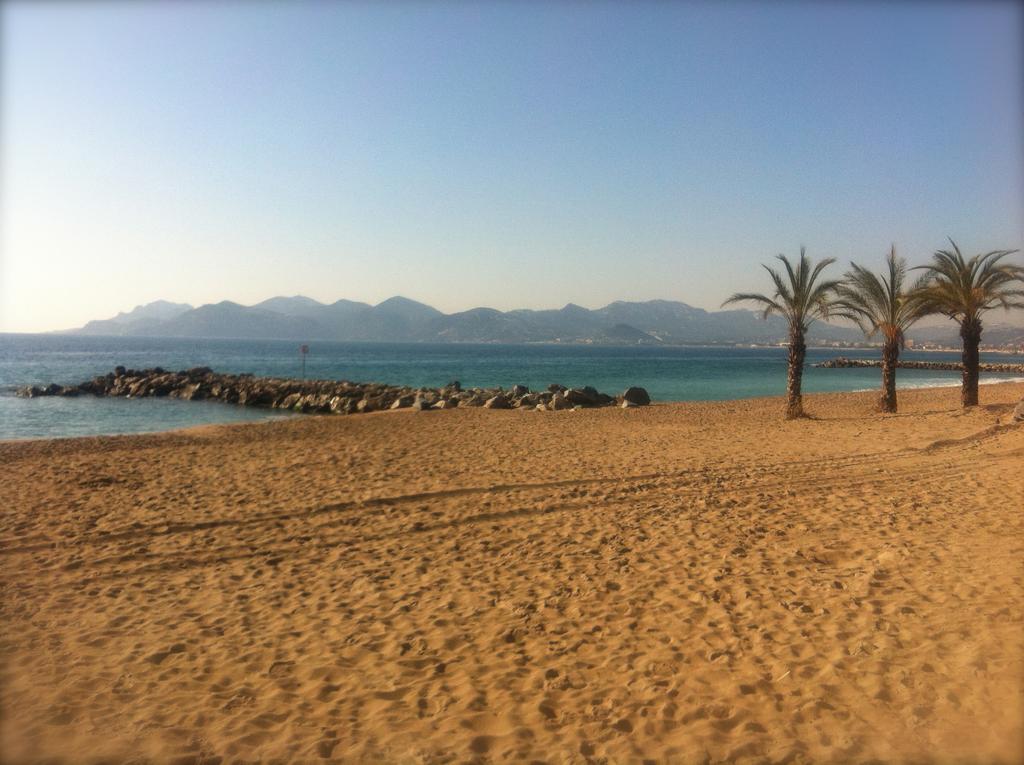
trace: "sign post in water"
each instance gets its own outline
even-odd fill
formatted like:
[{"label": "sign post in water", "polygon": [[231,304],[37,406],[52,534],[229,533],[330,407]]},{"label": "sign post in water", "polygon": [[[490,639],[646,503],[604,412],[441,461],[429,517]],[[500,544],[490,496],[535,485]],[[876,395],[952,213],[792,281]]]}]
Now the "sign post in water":
[{"label": "sign post in water", "polygon": [[306,357],[309,352],[309,346],[305,344],[300,346],[299,352],[300,351],[302,371],[302,379],[305,379],[306,371]]}]

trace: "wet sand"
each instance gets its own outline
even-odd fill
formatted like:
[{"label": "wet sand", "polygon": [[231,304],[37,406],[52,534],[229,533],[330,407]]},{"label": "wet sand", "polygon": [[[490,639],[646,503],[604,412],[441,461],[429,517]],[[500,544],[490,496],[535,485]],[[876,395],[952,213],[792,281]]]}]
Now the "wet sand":
[{"label": "wet sand", "polygon": [[274,423],[208,427],[169,434],[0,444],[0,715],[0,760],[215,762],[763,762],[1022,762],[1024,756],[1024,425],[1007,424],[1024,383],[983,386],[984,406],[963,414],[955,388],[901,392],[899,416],[872,414],[875,393],[807,396],[808,421],[783,422],[779,399],[568,412],[465,410],[297,418]]}]

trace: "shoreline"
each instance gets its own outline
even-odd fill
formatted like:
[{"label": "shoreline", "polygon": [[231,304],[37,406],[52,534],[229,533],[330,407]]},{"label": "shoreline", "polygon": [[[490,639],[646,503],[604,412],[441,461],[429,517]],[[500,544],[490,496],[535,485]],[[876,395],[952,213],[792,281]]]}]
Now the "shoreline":
[{"label": "shoreline", "polygon": [[[159,436],[164,435],[187,434],[191,431],[215,428],[256,428],[274,424],[283,426],[296,420],[314,418],[339,419],[329,414],[312,414],[301,417],[289,415],[285,412],[269,410],[267,416],[245,421],[210,422],[160,430],[128,432],[117,432],[86,435],[16,438],[0,438],[0,445],[78,441],[86,439],[104,439]],[[781,412],[786,398],[782,395],[744,397],[735,399],[694,399],[675,401],[652,401],[647,407],[657,409],[695,405],[720,405],[725,406],[752,403],[777,403]],[[854,396],[865,397],[865,403],[869,408],[874,405],[879,389],[874,387],[844,391],[823,391],[803,394],[805,405],[812,407],[815,400],[822,398]],[[900,394],[946,390],[960,387],[960,382],[952,381],[948,384],[896,387]],[[1016,378],[978,381],[980,386],[1022,386],[1020,394],[1024,395],[1024,377]],[[369,412],[366,415],[398,415],[402,412],[410,413],[410,408]],[[236,406],[227,402],[213,400],[181,403]],[[895,415],[875,413],[879,418],[900,416],[899,411]],[[986,406],[983,400],[978,407]],[[570,409],[564,411],[577,413]],[[514,409],[502,411],[520,411]]]},{"label": "shoreline", "polygon": [[[775,343],[737,342],[707,343],[684,343],[680,344],[657,342],[625,343],[611,343],[539,341],[526,341],[515,343],[496,341],[423,340],[419,341],[347,340],[308,338],[291,339],[283,338],[273,338],[268,342],[295,343],[323,343],[345,345],[446,346],[569,347],[624,348],[708,349],[725,348],[762,350],[788,347],[784,341]],[[92,338],[114,340],[138,340],[143,339],[181,341],[210,342],[241,341],[248,342],[258,339],[250,337],[209,337],[142,335],[114,335],[84,334],[61,330],[42,332],[0,332],[0,336]],[[882,345],[839,345],[818,344],[812,342],[807,345],[808,350],[847,351],[881,351]],[[905,349],[912,352],[961,354],[962,348],[958,346],[944,347],[926,346]],[[1007,355],[1024,355],[1024,349],[1016,347],[981,347],[980,352]]]}]

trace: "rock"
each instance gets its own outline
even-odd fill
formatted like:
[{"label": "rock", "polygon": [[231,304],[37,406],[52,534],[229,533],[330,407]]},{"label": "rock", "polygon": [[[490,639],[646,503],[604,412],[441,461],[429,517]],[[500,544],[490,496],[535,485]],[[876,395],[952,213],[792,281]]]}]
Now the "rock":
[{"label": "rock", "polygon": [[292,409],[297,412],[330,412],[329,400],[325,394],[318,394],[310,393],[302,396]]},{"label": "rock", "polygon": [[1023,397],[1014,410],[1013,415],[1013,421],[1018,422],[1024,422],[1024,399]]},{"label": "rock", "polygon": [[548,403],[547,406],[549,410],[556,411],[567,410],[572,408],[572,405],[564,393],[560,392],[556,392]]},{"label": "rock", "polygon": [[564,391],[563,396],[574,406],[588,407],[597,405],[597,396],[598,394],[596,390],[590,387],[582,389],[571,389]]},{"label": "rock", "polygon": [[[450,381],[446,387],[438,389],[340,381],[257,378],[250,374],[218,374],[206,366],[171,372],[160,367],[138,370],[117,366],[113,372],[73,385],[22,386],[15,392],[20,397],[93,395],[122,397],[165,396],[187,400],[212,399],[249,406],[282,408],[305,413],[320,412],[342,414],[404,408],[423,410],[481,406],[494,409],[521,408],[525,409],[556,410],[609,405],[617,400],[589,386],[571,389],[555,384],[542,391],[532,392],[524,384],[515,384],[507,393],[500,387],[463,389],[458,381]],[[630,406],[650,401],[643,389],[631,388],[620,400],[630,399]]]},{"label": "rock", "polygon": [[[200,400],[206,397],[205,391],[202,387],[202,383],[194,383],[192,384],[187,384],[180,388],[173,390],[169,396],[179,398],[186,400]],[[289,407],[294,404],[294,400],[291,404],[286,404]]]},{"label": "rock", "polygon": [[645,389],[641,387],[629,387],[621,396],[622,400],[641,406],[649,405],[651,401],[649,395]]},{"label": "rock", "polygon": [[276,398],[275,393],[270,390],[255,388],[248,388],[242,390],[238,395],[238,403],[243,405],[263,407],[272,406]]},{"label": "rock", "polygon": [[301,398],[301,394],[297,393],[290,393],[278,402],[276,406],[283,409],[291,409],[298,403]]},{"label": "rock", "polygon": [[626,408],[633,408],[641,406],[641,405],[623,398],[623,400],[621,404],[621,408],[625,409]]},{"label": "rock", "polygon": [[[865,368],[880,367],[883,362],[879,359],[851,359],[847,357],[838,357],[833,359],[813,364],[814,367],[825,368]],[[897,362],[897,368],[928,370],[961,371],[963,367],[961,362],[910,361],[902,360]],[[1017,374],[1024,373],[1024,364],[988,363],[979,363],[979,370],[983,372],[1010,373]]]}]

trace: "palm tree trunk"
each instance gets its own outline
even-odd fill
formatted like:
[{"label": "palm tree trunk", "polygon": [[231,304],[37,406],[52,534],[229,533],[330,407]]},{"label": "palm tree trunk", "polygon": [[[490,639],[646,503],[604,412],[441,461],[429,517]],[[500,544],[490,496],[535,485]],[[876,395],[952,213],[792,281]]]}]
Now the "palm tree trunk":
[{"label": "palm tree trunk", "polygon": [[982,321],[977,318],[965,318],[961,323],[960,333],[962,340],[962,404],[964,408],[978,405],[979,366],[979,347],[982,331]]},{"label": "palm tree trunk", "polygon": [[786,419],[795,419],[804,416],[801,390],[803,369],[806,350],[803,331],[798,328],[791,328],[789,336]]},{"label": "palm tree trunk", "polygon": [[896,369],[900,348],[898,341],[886,340],[883,346],[882,357],[882,391],[878,407],[880,412],[893,413],[897,412],[896,375]]}]

